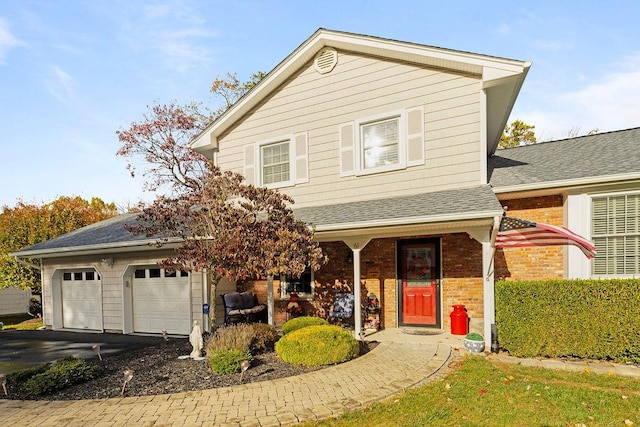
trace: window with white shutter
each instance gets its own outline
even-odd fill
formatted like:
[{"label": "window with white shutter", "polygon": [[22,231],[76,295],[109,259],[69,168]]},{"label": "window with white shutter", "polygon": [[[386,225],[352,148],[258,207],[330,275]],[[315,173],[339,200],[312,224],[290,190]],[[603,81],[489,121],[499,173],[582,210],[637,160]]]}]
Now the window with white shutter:
[{"label": "window with white shutter", "polygon": [[640,274],[640,194],[622,194],[592,198],[592,239],[597,250],[597,254],[592,265],[592,271],[594,275],[624,275],[628,276]]},{"label": "window with white shutter", "polygon": [[340,166],[341,176],[360,175],[392,171],[425,164],[424,111],[422,107],[360,119],[341,125],[339,129],[340,137]]},{"label": "window with white shutter", "polygon": [[244,173],[247,182],[254,185],[275,188],[290,186],[300,183],[305,183],[309,181],[308,153],[308,134],[305,132],[286,136],[259,141],[255,144],[245,145],[244,150]]}]

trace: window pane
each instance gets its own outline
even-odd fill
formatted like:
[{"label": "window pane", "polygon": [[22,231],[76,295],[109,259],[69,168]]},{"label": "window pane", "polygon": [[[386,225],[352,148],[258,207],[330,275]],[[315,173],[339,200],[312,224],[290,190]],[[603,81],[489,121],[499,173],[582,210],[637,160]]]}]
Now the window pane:
[{"label": "window pane", "polygon": [[86,272],[86,280],[91,280],[91,281],[95,280],[95,275],[93,271],[88,271],[90,272]]},{"label": "window pane", "polygon": [[63,280],[66,281],[70,281],[72,277],[71,273],[67,272],[63,273]]},{"label": "window pane", "polygon": [[631,195],[623,195],[594,198],[592,205],[592,236],[598,252],[592,266],[593,274],[612,275],[638,275],[640,271],[640,256],[638,248],[640,241],[640,195],[635,194]]},{"label": "window pane", "polygon": [[149,269],[149,277],[152,278],[157,278],[161,277],[160,269],[158,268],[153,268]]},{"label": "window pane", "polygon": [[396,164],[399,162],[399,119],[395,118],[385,121],[366,124],[361,126],[362,147],[362,168],[367,169]]},{"label": "window pane", "polygon": [[146,270],[144,269],[136,269],[134,273],[134,277],[137,278],[145,278],[146,276],[145,274]]},{"label": "window pane", "polygon": [[74,275],[74,280],[78,281],[82,281],[83,273],[81,272],[75,272]]},{"label": "window pane", "polygon": [[283,277],[282,285],[284,294],[287,295],[292,293],[296,293],[301,296],[311,297],[313,293],[313,284],[311,268],[307,268],[300,278],[287,277]]},{"label": "window pane", "polygon": [[267,145],[261,147],[262,153],[262,184],[268,184],[289,181],[290,176],[289,142],[285,141],[278,143]]}]

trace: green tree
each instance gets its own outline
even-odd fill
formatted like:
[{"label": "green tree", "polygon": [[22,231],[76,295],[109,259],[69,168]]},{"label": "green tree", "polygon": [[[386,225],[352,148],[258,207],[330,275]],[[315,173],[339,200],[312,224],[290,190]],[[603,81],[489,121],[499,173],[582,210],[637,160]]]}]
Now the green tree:
[{"label": "green tree", "polygon": [[526,123],[519,119],[515,119],[511,124],[506,125],[498,145],[498,149],[510,148],[522,145],[529,145],[537,143],[535,132],[535,126]]},{"label": "green tree", "polygon": [[19,201],[14,208],[4,206],[0,214],[0,289],[13,286],[39,292],[41,288],[40,275],[38,270],[39,260],[24,260],[35,267],[20,263],[8,254],[69,232],[116,215],[118,213],[115,204],[111,203],[107,204],[99,198],[92,198],[90,202],[79,197],[61,197],[51,202],[40,206]]}]

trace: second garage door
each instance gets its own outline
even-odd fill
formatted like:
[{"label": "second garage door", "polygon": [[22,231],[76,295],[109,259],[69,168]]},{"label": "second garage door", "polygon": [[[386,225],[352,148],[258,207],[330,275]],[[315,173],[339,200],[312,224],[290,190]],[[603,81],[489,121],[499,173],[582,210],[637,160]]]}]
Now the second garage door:
[{"label": "second garage door", "polygon": [[137,268],[134,273],[132,299],[133,297],[133,319],[135,332],[150,333],[161,333],[165,331],[169,334],[189,335],[191,327],[190,287],[188,273],[184,272],[169,272],[159,268]]}]

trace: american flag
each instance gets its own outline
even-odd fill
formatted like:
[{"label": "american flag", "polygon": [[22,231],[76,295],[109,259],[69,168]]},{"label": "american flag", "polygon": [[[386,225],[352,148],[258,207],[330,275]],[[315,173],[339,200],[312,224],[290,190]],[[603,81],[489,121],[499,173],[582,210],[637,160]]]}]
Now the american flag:
[{"label": "american flag", "polygon": [[572,245],[576,246],[590,259],[596,255],[596,248],[591,242],[575,233],[565,228],[547,224],[533,222],[516,218],[512,218],[504,216],[501,221],[498,233],[496,237],[495,248],[527,247],[538,246],[563,245]]}]

